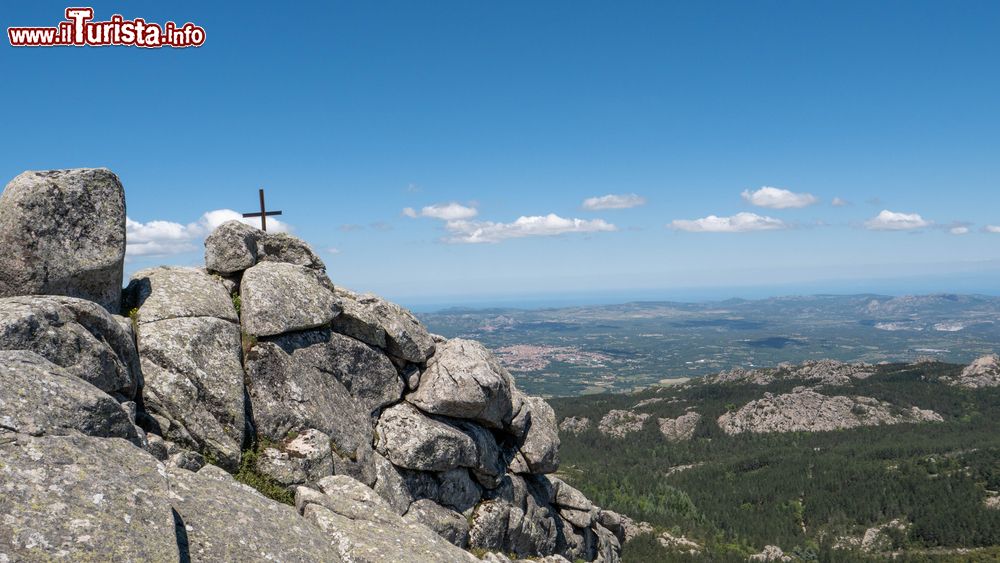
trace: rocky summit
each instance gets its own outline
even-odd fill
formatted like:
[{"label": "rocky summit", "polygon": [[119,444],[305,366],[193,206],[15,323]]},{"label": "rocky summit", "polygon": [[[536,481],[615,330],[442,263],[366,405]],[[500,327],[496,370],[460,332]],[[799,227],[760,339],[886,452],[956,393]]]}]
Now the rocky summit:
[{"label": "rocky summit", "polygon": [[205,268],[159,267],[137,271],[122,291],[125,210],[123,186],[110,170],[88,169],[22,173],[9,184],[0,199],[0,242],[4,248],[0,287],[0,561],[73,560],[170,561],[510,561],[509,557],[618,562],[624,518],[594,505],[583,494],[551,474],[559,468],[559,439],[555,413],[544,400],[523,394],[491,352],[478,342],[434,336],[407,310],[372,294],[358,294],[336,286],[309,245],[291,235],[266,233],[238,222],[224,223],[206,239]]}]

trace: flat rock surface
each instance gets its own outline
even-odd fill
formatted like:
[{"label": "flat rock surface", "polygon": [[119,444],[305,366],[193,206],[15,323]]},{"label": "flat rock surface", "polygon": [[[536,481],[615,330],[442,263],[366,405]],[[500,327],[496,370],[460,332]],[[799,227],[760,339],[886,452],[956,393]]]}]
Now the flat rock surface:
[{"label": "flat rock surface", "polygon": [[231,295],[226,290],[221,278],[211,275],[200,269],[168,266],[162,266],[138,271],[133,275],[125,293],[125,305],[126,309],[138,308],[136,319],[140,324],[173,318],[190,317],[214,317],[238,323],[238,319]]},{"label": "flat rock surface", "polygon": [[81,435],[32,437],[0,432],[0,560],[19,561],[180,561],[166,469],[151,456],[122,439],[85,437]]},{"label": "flat rock surface", "polygon": [[341,312],[332,285],[323,273],[306,267],[277,262],[262,262],[244,272],[241,284],[241,317],[243,328],[247,333],[258,336],[267,336],[319,327],[328,324]]},{"label": "flat rock surface", "polygon": [[196,473],[181,469],[168,469],[172,502],[183,524],[185,545],[192,561],[235,561],[334,562],[342,560],[330,546],[328,535],[297,514],[294,508],[266,498],[253,489],[236,481],[228,474],[216,467],[207,465]]}]

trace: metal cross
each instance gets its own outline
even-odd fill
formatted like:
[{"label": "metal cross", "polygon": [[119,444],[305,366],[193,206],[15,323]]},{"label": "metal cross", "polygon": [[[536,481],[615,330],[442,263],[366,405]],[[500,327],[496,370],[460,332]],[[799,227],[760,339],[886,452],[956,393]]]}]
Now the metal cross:
[{"label": "metal cross", "polygon": [[264,188],[259,189],[260,207],[260,212],[249,213],[245,213],[242,215],[244,218],[261,217],[261,227],[263,231],[266,231],[266,216],[274,216],[281,215],[282,211],[266,211],[265,204]]}]

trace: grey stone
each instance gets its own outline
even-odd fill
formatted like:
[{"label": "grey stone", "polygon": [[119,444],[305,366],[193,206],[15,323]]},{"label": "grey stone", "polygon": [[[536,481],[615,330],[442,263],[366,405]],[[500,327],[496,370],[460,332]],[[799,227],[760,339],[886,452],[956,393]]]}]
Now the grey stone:
[{"label": "grey stone", "polygon": [[417,364],[424,364],[435,352],[435,343],[426,330],[412,313],[396,304],[387,301],[373,294],[358,295],[346,290],[338,289],[337,295],[348,315],[343,319],[335,319],[333,329],[373,345],[383,347],[389,355],[399,359]]},{"label": "grey stone", "polygon": [[247,386],[251,402],[258,435],[273,442],[284,442],[293,433],[300,434],[312,428],[330,436],[336,472],[357,475],[372,471],[373,460],[370,455],[373,433],[370,416],[354,398],[343,384],[334,377],[287,352],[277,342],[261,341],[249,351],[246,358]]},{"label": "grey stone", "polygon": [[20,434],[0,434],[0,547],[0,552],[12,561],[45,561],[59,559],[70,561],[179,561],[180,555],[175,534],[175,521],[171,509],[170,492],[163,465],[148,454],[122,439],[89,437],[81,435],[30,437]]},{"label": "grey stone", "polygon": [[546,478],[555,490],[554,502],[557,506],[588,512],[595,508],[593,504],[585,495],[575,488],[569,485],[559,478],[551,476],[547,476]]},{"label": "grey stone", "polygon": [[445,508],[429,499],[421,499],[412,503],[404,516],[404,520],[426,526],[451,543],[464,549],[468,544],[469,524],[465,517],[455,511]]},{"label": "grey stone", "polygon": [[558,515],[547,501],[547,493],[534,482],[529,482],[517,475],[508,475],[503,478],[501,485],[476,507],[473,516],[473,524],[470,530],[470,547],[515,554],[520,557],[556,553],[561,528]]},{"label": "grey stone", "polygon": [[262,262],[245,271],[241,283],[241,318],[244,330],[251,335],[266,336],[319,327],[330,323],[340,312],[332,285],[323,273],[301,266],[276,262]]},{"label": "grey stone", "polygon": [[425,412],[457,418],[474,420],[493,428],[500,428],[510,423],[512,415],[510,377],[491,352],[478,342],[462,339],[452,339],[439,347],[421,377],[418,389],[407,396],[407,400]]},{"label": "grey stone", "polygon": [[33,352],[22,351],[0,351],[0,428],[31,435],[66,434],[74,430],[95,437],[121,437],[141,445],[135,425],[121,405],[107,394]]},{"label": "grey stone", "polygon": [[386,333],[379,320],[368,305],[361,303],[357,294],[343,288],[337,287],[336,292],[342,312],[331,323],[332,328],[337,332],[357,339],[365,343],[382,349],[386,349]]},{"label": "grey stone", "polygon": [[164,437],[212,455],[226,468],[235,469],[239,464],[245,429],[245,410],[240,333],[236,324],[212,317],[168,318],[143,324],[139,332],[139,348],[146,385],[144,394],[146,409],[171,421],[167,429],[160,429]]},{"label": "grey stone", "polygon": [[287,487],[315,482],[334,473],[333,459],[329,436],[315,429],[309,429],[299,434],[290,436],[281,442],[264,448],[258,459],[257,465],[258,471],[273,478],[279,483]]},{"label": "grey stone", "polygon": [[174,505],[183,526],[187,550],[192,561],[282,561],[305,562],[341,560],[329,546],[327,535],[300,517],[292,507],[267,499],[251,488],[235,481],[232,476],[215,466],[207,465],[196,473],[171,467],[168,471]]},{"label": "grey stone", "polygon": [[13,178],[0,197],[0,296],[52,294],[77,297],[96,302],[110,312],[119,312],[125,248],[126,215],[124,191],[118,177],[107,169],[73,169],[69,170],[27,171]]},{"label": "grey stone", "polygon": [[247,269],[255,265],[258,257],[258,241],[262,234],[260,230],[235,220],[230,220],[218,227],[205,239],[205,263],[208,270],[225,275],[231,275]]},{"label": "grey stone", "polygon": [[279,346],[298,363],[315,368],[334,377],[341,382],[365,412],[374,413],[379,409],[400,399],[404,385],[395,368],[384,353],[362,342],[327,329],[321,329],[282,335],[269,340]]},{"label": "grey stone", "polygon": [[[382,497],[395,513],[400,515],[405,514],[414,499],[414,497],[402,476],[400,470],[393,465],[382,455],[374,453],[374,466],[376,477],[373,487],[374,491]],[[431,496],[436,498],[436,490]]]},{"label": "grey stone", "polygon": [[126,309],[138,308],[135,320],[140,324],[173,318],[192,317],[213,317],[235,322],[239,320],[230,294],[226,289],[220,278],[211,275],[200,269],[165,266],[141,270],[135,273],[125,291],[124,301]]},{"label": "grey stone", "polygon": [[501,451],[493,435],[486,429],[476,424],[465,421],[453,421],[451,424],[472,438],[476,448],[476,464],[470,468],[477,481],[485,487],[490,488],[496,487],[506,470],[504,460],[501,455]]},{"label": "grey stone", "polygon": [[523,396],[521,408],[511,423],[512,432],[518,440],[517,446],[526,466],[527,472],[538,474],[555,472],[559,466],[559,450],[560,442],[556,420],[556,416],[552,408],[542,398]]},{"label": "grey stone", "polygon": [[692,411],[677,418],[659,418],[658,423],[661,432],[668,441],[675,442],[688,441],[693,437],[696,429],[702,418],[699,413]]},{"label": "grey stone", "polygon": [[482,493],[482,489],[471,477],[468,470],[464,468],[456,468],[440,474],[438,478],[438,492],[436,498],[440,504],[450,507],[459,512],[464,513],[474,507],[480,500]]},{"label": "grey stone", "polygon": [[133,338],[113,316],[93,302],[62,296],[27,296],[0,299],[0,350],[30,350],[65,369],[68,374],[78,377],[107,393],[120,395],[128,399],[133,399],[143,383]]},{"label": "grey stone", "polygon": [[425,416],[408,403],[403,402],[384,410],[376,427],[377,439],[377,451],[388,458],[394,464],[404,468],[427,471],[446,471],[460,466],[469,467],[476,467],[479,461],[478,451],[475,443],[471,437],[454,426]]},{"label": "grey stone", "polygon": [[196,452],[185,450],[170,455],[167,461],[167,466],[192,471],[197,471],[206,465],[206,461],[203,455]]},{"label": "grey stone", "polygon": [[325,265],[308,244],[298,238],[286,233],[269,233],[265,232],[258,242],[258,261],[267,261],[288,263],[317,270],[326,270]]},{"label": "grey stone", "polygon": [[296,492],[296,505],[305,518],[327,533],[329,542],[337,554],[346,561],[362,563],[379,563],[385,561],[431,561],[443,563],[467,563],[478,561],[472,555],[450,543],[423,525],[405,521],[390,508],[380,496],[364,485],[344,475],[324,478],[320,483],[322,493],[300,486]]}]

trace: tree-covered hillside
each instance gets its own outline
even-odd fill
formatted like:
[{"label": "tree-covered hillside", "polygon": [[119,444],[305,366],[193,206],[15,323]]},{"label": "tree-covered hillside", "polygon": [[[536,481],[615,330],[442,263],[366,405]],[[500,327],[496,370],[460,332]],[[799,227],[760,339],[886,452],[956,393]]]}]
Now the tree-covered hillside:
[{"label": "tree-covered hillside", "polygon": [[[768,393],[777,395],[816,381],[780,378],[766,385],[700,382],[677,387],[657,387],[635,394],[552,399],[560,421],[569,416],[588,418],[592,423],[581,433],[562,432],[562,471],[565,479],[604,507],[654,525],[655,533],[641,535],[626,545],[626,561],[742,560],[772,544],[803,560],[842,561],[882,559],[890,553],[902,553],[905,561],[1000,559],[1000,511],[987,500],[1000,489],[1000,388],[971,390],[945,384],[939,378],[956,376],[963,366],[931,364],[877,366],[872,376],[839,386],[821,386],[823,395],[865,396],[884,401],[902,413],[913,406],[938,412],[945,422],[865,427],[834,431],[726,435],[715,422],[718,417]],[[640,430],[617,437],[599,431],[599,421],[613,408],[649,415]],[[690,441],[668,442],[658,427],[657,419],[678,417],[691,409],[703,415]],[[693,555],[662,547],[657,537],[663,532],[694,541],[702,547]]]}]

